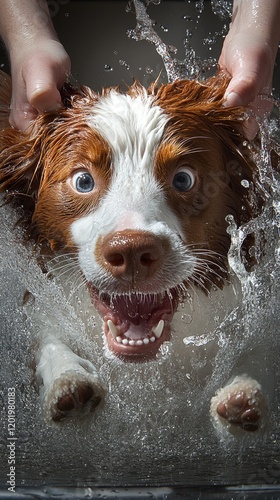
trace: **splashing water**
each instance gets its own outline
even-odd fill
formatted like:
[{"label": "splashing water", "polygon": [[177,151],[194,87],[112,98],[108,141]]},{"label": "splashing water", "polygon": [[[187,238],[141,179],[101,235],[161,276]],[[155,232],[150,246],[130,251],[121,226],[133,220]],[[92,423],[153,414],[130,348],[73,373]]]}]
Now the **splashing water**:
[{"label": "splashing water", "polygon": [[[186,78],[193,79],[200,77],[204,73],[211,68],[216,66],[217,62],[214,58],[210,57],[203,59],[197,56],[195,51],[191,45],[192,30],[187,29],[185,35],[184,46],[185,56],[184,60],[179,60],[173,55],[177,53],[177,48],[171,45],[166,45],[155,30],[154,23],[149,16],[147,12],[147,8],[151,3],[159,5],[160,1],[156,1],[148,0],[145,5],[143,1],[139,0],[131,0],[128,5],[127,9],[130,10],[133,2],[135,10],[135,14],[137,22],[135,29],[128,31],[128,36],[137,41],[145,40],[153,44],[157,52],[161,57],[167,74],[168,82],[172,83],[173,81]],[[228,18],[230,14],[231,10],[229,6],[230,2],[221,2],[216,0],[211,2],[214,13],[218,15],[222,18]],[[205,38],[204,43],[210,45],[214,43],[218,36],[223,36],[226,31],[226,24],[221,33],[216,33],[215,36]],[[195,3],[195,7],[199,17],[204,8],[204,0],[200,0]],[[168,31],[168,28],[164,28],[164,31]],[[185,18],[190,20],[187,15]]]},{"label": "splashing water", "polygon": [[146,11],[146,8],[143,3],[139,0],[133,0],[136,15],[137,25],[135,29],[128,31],[128,35],[136,41],[145,40],[153,43],[158,53],[161,57],[163,61],[169,80],[178,78],[178,65],[177,61],[172,58],[170,49],[167,45],[163,43],[161,39],[154,29],[152,20],[151,20]]},{"label": "splashing water", "polygon": [[217,15],[221,18],[224,19],[228,19],[231,17],[233,1],[231,0],[211,0],[211,5],[213,13]]},{"label": "splashing water", "polygon": [[[276,301],[279,297],[279,263],[278,259],[279,253],[280,212],[279,167],[279,145],[273,138],[276,122],[265,116],[259,123],[261,148],[254,158],[259,170],[261,183],[265,197],[265,205],[260,216],[237,229],[233,220],[229,221],[229,230],[232,242],[229,254],[229,262],[233,270],[239,279],[242,286],[243,296],[249,320],[254,317],[258,322],[261,311],[273,315],[278,314]],[[258,263],[252,272],[247,273],[240,257],[240,248],[245,238],[252,233],[255,237],[255,250]],[[273,154],[274,150],[278,154],[277,165],[273,164]],[[278,112],[280,103],[274,99],[275,108]]]}]

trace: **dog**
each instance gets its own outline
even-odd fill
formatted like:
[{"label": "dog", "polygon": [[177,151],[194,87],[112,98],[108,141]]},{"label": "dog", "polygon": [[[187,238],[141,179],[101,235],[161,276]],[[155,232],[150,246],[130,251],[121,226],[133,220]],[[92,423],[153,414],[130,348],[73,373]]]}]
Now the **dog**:
[{"label": "dog", "polygon": [[[93,305],[102,318],[107,348],[122,361],[147,362],[156,356],[161,346],[170,339],[173,315],[190,287],[203,290],[206,295],[214,288],[222,288],[229,279],[227,256],[230,245],[227,217],[229,213],[238,226],[255,216],[261,208],[261,194],[258,187],[258,173],[249,149],[244,146],[244,109],[223,106],[223,97],[229,78],[222,72],[204,82],[182,80],[160,85],[156,82],[146,89],[137,81],[124,92],[117,88],[104,89],[101,95],[84,86],[77,88],[66,85],[62,90],[63,107],[60,111],[39,115],[27,133],[10,128],[8,121],[11,86],[10,77],[1,73],[0,187],[13,202],[18,199],[23,207],[30,237],[35,238],[43,253],[71,253],[75,255]],[[44,405],[53,421],[58,422],[72,416],[91,413],[104,398],[104,390],[92,362],[78,356],[46,325],[42,332],[36,359],[36,375],[44,387]],[[214,418],[247,431],[257,430],[261,418],[263,401],[260,384],[248,376],[238,376],[233,382],[221,389],[211,402],[211,411]],[[244,259],[249,269],[252,259],[244,244]],[[244,178],[250,187],[244,187]]]}]

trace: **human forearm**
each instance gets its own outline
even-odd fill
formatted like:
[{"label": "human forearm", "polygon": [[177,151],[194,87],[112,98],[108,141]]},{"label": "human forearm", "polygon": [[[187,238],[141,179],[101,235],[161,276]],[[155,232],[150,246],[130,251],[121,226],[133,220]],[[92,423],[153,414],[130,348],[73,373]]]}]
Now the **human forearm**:
[{"label": "human forearm", "polygon": [[57,40],[57,36],[53,27],[49,13],[47,3],[45,0],[1,0],[0,5],[0,33],[10,54],[14,52],[17,48],[21,48],[23,44],[30,44],[34,42],[45,38]]},{"label": "human forearm", "polygon": [[267,43],[273,58],[275,58],[280,40],[280,0],[234,0],[233,7],[231,30],[234,30],[239,33],[245,32],[249,35],[256,36],[264,42],[262,43]]}]

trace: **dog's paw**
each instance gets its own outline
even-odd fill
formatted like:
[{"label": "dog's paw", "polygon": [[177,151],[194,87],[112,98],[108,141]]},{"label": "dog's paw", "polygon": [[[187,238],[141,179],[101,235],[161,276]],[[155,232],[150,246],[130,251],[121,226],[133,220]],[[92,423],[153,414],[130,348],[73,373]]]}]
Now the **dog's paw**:
[{"label": "dog's paw", "polygon": [[90,375],[87,376],[83,374],[71,371],[68,371],[55,380],[51,387],[49,389],[44,399],[43,406],[44,412],[48,419],[50,419],[55,422],[59,422],[66,419],[78,418],[92,414],[100,404],[104,398],[104,390],[98,381]]},{"label": "dog's paw", "polygon": [[93,413],[96,408],[100,403],[102,398],[101,398],[100,394],[96,394],[96,390],[92,386],[79,383],[75,388],[71,389],[60,397],[57,402],[54,406],[52,410],[52,420],[56,422],[60,421],[72,416],[79,415],[84,415],[88,413]]},{"label": "dog's paw", "polygon": [[231,430],[234,428],[238,427],[246,431],[255,431],[259,428],[263,411],[263,399],[259,383],[245,375],[237,377],[228,385],[218,391],[211,401],[211,413],[217,423],[221,423],[225,425]]}]

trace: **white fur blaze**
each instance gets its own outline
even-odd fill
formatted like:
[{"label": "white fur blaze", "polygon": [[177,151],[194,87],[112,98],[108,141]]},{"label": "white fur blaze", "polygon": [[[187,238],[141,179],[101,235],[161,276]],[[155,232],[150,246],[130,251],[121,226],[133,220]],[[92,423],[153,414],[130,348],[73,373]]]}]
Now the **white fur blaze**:
[{"label": "white fur blaze", "polygon": [[71,227],[72,238],[79,248],[79,262],[87,281],[93,281],[95,285],[110,293],[116,290],[107,286],[103,271],[93,259],[97,237],[117,231],[129,229],[149,232],[160,237],[167,238],[170,242],[170,252],[166,259],[165,268],[162,272],[161,281],[163,290],[173,287],[187,279],[194,271],[195,259],[183,243],[183,234],[180,222],[173,211],[166,201],[163,190],[155,176],[154,169],[155,154],[160,143],[168,117],[160,107],[153,104],[153,96],[148,96],[145,91],[135,97],[120,94],[112,90],[107,96],[100,98],[99,102],[95,105],[88,119],[88,124],[102,136],[108,144],[112,155],[111,163],[112,175],[109,189],[94,211],[74,222]]}]

